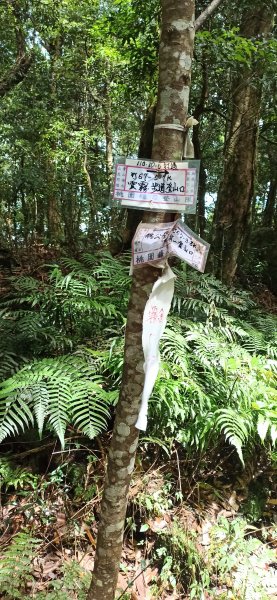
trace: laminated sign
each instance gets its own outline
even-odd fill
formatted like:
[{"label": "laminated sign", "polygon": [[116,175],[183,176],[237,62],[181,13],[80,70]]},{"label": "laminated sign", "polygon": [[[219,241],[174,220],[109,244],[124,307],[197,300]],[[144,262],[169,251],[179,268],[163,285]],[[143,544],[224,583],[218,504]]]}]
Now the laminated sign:
[{"label": "laminated sign", "polygon": [[113,197],[114,195],[114,199],[120,200],[123,207],[127,207],[145,210],[158,210],[177,212],[195,213],[199,174],[199,167],[200,161],[193,160],[178,162],[173,161],[161,162],[149,160],[140,160],[126,159],[125,163],[117,163],[116,168]]},{"label": "laminated sign", "polygon": [[140,223],[136,231],[132,244],[132,259],[133,267],[141,266],[147,263],[158,263],[172,255],[176,256],[201,272],[204,272],[209,248],[209,244],[196,235],[190,228],[178,220],[172,223],[157,224],[147,223]]}]

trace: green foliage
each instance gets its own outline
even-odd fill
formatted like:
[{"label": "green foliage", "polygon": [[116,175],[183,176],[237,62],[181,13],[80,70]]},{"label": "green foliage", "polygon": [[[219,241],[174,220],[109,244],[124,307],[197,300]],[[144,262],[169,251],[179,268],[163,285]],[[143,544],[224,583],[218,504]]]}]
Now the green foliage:
[{"label": "green foliage", "polygon": [[[129,284],[128,267],[129,256],[119,261],[106,254],[97,256],[85,254],[81,261],[64,259],[62,265],[52,267],[49,278],[41,282],[24,276],[14,283],[15,291],[2,302],[2,348],[7,350],[7,357],[14,356],[11,368],[16,373],[3,382],[0,395],[1,422],[0,427],[1,439],[35,424],[40,434],[46,421],[63,443],[66,428],[69,423],[90,437],[103,430],[109,413],[109,405],[116,402],[123,364],[123,345],[122,330],[126,313]],[[148,439],[141,443],[156,442],[169,453],[176,440],[190,453],[208,451],[224,441],[234,446],[242,462],[244,453],[255,444],[265,444],[270,448],[275,444],[277,432],[276,413],[277,347],[276,342],[276,316],[262,313],[248,293],[228,289],[210,275],[200,276],[181,267],[178,271],[173,309],[161,345],[162,362],[159,376],[151,398]],[[15,353],[15,344],[21,353],[29,353],[28,362],[22,367],[22,358]],[[71,355],[57,356],[68,344],[74,350]],[[30,353],[56,356],[32,361]]]},{"label": "green foliage", "polygon": [[[66,427],[69,423],[91,439],[106,427],[110,404],[116,402],[117,392],[109,378],[108,365],[113,363],[110,353],[111,336],[119,333],[123,322],[129,284],[127,257],[120,262],[107,253],[99,256],[84,255],[83,262],[64,258],[63,267],[53,266],[48,280],[41,282],[30,277],[13,278],[14,289],[10,296],[2,301],[1,344],[5,359],[2,369],[3,377],[9,372],[16,372],[2,383],[0,394],[0,439],[16,434],[35,424],[41,436],[46,421],[59,438],[63,446]],[[68,347],[72,349],[80,342],[84,343],[87,337],[88,345],[92,341],[102,349],[80,348],[70,355],[57,356],[29,362],[33,355],[55,353],[60,352]],[[25,366],[20,369],[23,359],[15,352],[15,348],[25,354]]]},{"label": "green foliage", "polygon": [[252,60],[259,61],[267,61],[269,68],[276,58],[276,40],[272,39],[263,39],[263,36],[259,36],[259,39],[249,39],[239,34],[239,27],[234,27],[231,29],[218,31],[199,31],[197,35],[199,43],[199,47],[208,47],[210,52],[214,55],[220,51],[221,63],[221,68],[229,66],[237,67],[241,64],[250,65]]},{"label": "green foliage", "polygon": [[29,593],[27,585],[33,581],[32,570],[32,562],[35,557],[41,543],[38,539],[34,537],[28,532],[23,531],[15,535],[13,540],[2,556],[1,560],[0,579],[0,591],[5,600],[24,599]]},{"label": "green foliage", "polygon": [[[41,541],[31,535],[31,533],[22,531],[13,538],[12,542],[3,554],[1,558],[0,581],[0,590],[3,600],[22,600],[30,595],[30,584],[34,583],[33,570],[33,561],[37,554]],[[78,600],[85,600],[91,577],[90,573],[84,571],[76,561],[65,562],[62,571],[62,577],[58,580],[50,583],[47,591],[36,593],[34,597],[38,600],[65,600],[78,597]]]},{"label": "green foliage", "polygon": [[93,375],[90,364],[85,359],[85,354],[43,360],[35,362],[23,368],[12,377],[2,384],[0,394],[0,437],[1,441],[7,436],[23,431],[30,426],[34,426],[35,418],[40,436],[46,419],[51,428],[59,438],[63,447],[64,437],[67,424],[70,423],[90,438],[94,437],[106,427],[106,420],[109,415],[109,405],[114,398],[114,393],[105,391],[103,387],[103,380],[98,376]]},{"label": "green foliage", "polygon": [[274,561],[274,551],[265,545],[256,537],[249,535],[252,529],[255,533],[255,529],[247,525],[246,521],[240,518],[235,518],[232,522],[222,517],[217,524],[210,531],[211,541],[208,558],[210,569],[214,569],[217,574],[218,583],[222,584],[227,582],[231,586],[236,597],[245,600],[252,600],[255,594],[259,594],[260,599],[265,600],[269,597],[256,569],[253,566],[253,556],[258,557],[257,564],[261,563]]},{"label": "green foliage", "polygon": [[7,491],[12,487],[15,491],[23,489],[27,487],[36,487],[37,480],[37,476],[32,474],[29,470],[23,467],[18,466],[14,466],[8,458],[1,457],[0,460],[0,485],[1,489]]},{"label": "green foliage", "polygon": [[58,353],[74,348],[79,342],[83,343],[87,339],[101,340],[109,337],[114,328],[118,333],[122,324],[127,301],[127,291],[129,287],[128,265],[129,257],[124,257],[118,261],[107,253],[96,256],[85,254],[81,262],[65,258],[61,266],[52,266],[48,277],[41,281],[31,277],[12,278],[13,287],[11,293],[1,301],[0,320],[0,351],[5,355],[5,360],[1,367],[3,378],[15,370],[22,361],[24,356]]},{"label": "green foliage", "polygon": [[[214,525],[209,524],[209,543],[204,552],[199,549],[197,532],[192,529],[186,529],[182,523],[176,518],[171,525],[159,534],[155,547],[155,557],[161,563],[160,576],[161,584],[176,591],[181,589],[188,594],[190,600],[203,598],[207,595],[211,598],[225,598],[230,597],[242,600],[252,600],[256,595],[263,600],[267,600],[271,597],[267,594],[265,578],[261,577],[264,564],[274,561],[274,550],[269,547],[255,535],[257,529],[248,525],[244,519],[237,517],[233,519],[220,518]],[[230,590],[230,595],[225,595],[224,589]]]},{"label": "green foliage", "polygon": [[202,598],[203,591],[209,588],[210,582],[210,575],[207,567],[197,548],[196,541],[197,537],[195,531],[186,531],[176,519],[168,530],[160,534],[156,551],[156,556],[162,561],[162,565],[160,577],[162,582],[170,585],[171,588],[176,589],[177,583],[181,584],[190,591],[189,599],[198,598]]},{"label": "green foliage", "polygon": [[50,583],[47,591],[36,594],[36,600],[68,600],[71,598],[78,598],[78,600],[86,600],[88,590],[91,578],[91,574],[83,569],[78,562],[73,560],[64,564],[62,571],[62,577],[58,580]]},{"label": "green foliage", "polygon": [[162,441],[170,447],[176,440],[186,447],[188,452],[205,451],[211,446],[215,447],[223,436],[227,442],[234,446],[242,462],[244,451],[255,443],[275,444],[277,427],[277,405],[276,316],[266,315],[256,308],[251,297],[243,292],[232,293],[209,275],[200,277],[182,270],[178,273],[174,310],[163,338],[161,352],[163,362],[150,404],[150,420],[151,434],[155,438],[160,438],[160,431],[164,431]]}]

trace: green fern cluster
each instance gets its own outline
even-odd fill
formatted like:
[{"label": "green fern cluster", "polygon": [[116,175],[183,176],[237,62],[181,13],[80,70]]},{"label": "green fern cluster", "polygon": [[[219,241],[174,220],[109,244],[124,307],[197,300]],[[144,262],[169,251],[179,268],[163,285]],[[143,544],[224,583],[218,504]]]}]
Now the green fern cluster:
[{"label": "green fern cluster", "polygon": [[11,543],[1,556],[0,573],[0,597],[4,600],[22,600],[28,597],[36,598],[38,600],[67,600],[79,597],[78,600],[85,600],[87,596],[87,592],[91,578],[91,574],[83,569],[76,561],[65,562],[61,569],[62,573],[60,578],[49,582],[48,589],[41,592],[36,592],[36,583],[33,574],[33,564],[36,557],[42,544],[40,540],[34,537],[30,531],[22,531],[14,536]]},{"label": "green fern cluster", "polygon": [[66,428],[69,423],[90,438],[96,437],[106,426],[106,421],[109,416],[109,406],[115,399],[116,392],[105,391],[103,378],[99,375],[94,374],[90,361],[86,359],[83,351],[82,355],[63,356],[63,357],[44,359],[30,363],[9,379],[3,382],[0,389],[0,442],[7,436],[17,434],[36,423],[40,436],[46,421],[59,438],[63,447]]},{"label": "green fern cluster", "polygon": [[124,322],[130,282],[128,271],[129,256],[117,261],[107,253],[96,256],[85,254],[81,261],[70,259],[63,259],[60,265],[49,266],[49,275],[41,279],[25,276],[11,279],[12,289],[8,296],[0,301],[0,352],[6,357],[0,371],[0,375],[4,378],[18,368],[24,358],[28,358],[61,353],[76,348],[79,343],[93,339],[94,344],[110,337],[112,330],[118,334]]},{"label": "green fern cluster", "polygon": [[1,557],[0,580],[0,590],[1,596],[7,600],[11,600],[22,599],[28,597],[30,593],[28,586],[33,580],[32,571],[32,563],[36,555],[38,549],[41,543],[40,540],[34,537],[28,532],[22,531],[15,536],[9,546]]},{"label": "green fern cluster", "polygon": [[[114,363],[109,348],[118,338],[124,322],[124,315],[128,300],[127,293],[129,286],[129,256],[117,261],[107,253],[96,256],[85,254],[80,261],[65,258],[60,265],[50,266],[49,276],[42,280],[29,277],[12,278],[12,292],[1,302],[0,319],[0,355],[3,359],[0,368],[0,378],[3,382],[0,389],[0,441],[10,435],[15,435],[31,426],[37,426],[40,436],[46,423],[56,434],[63,445],[66,428],[69,423],[91,439],[105,428],[111,402],[115,402],[117,395],[109,375],[108,363]],[[77,349],[79,344],[87,341],[87,350]],[[70,356],[62,354],[68,349],[76,351]]]},{"label": "green fern cluster", "polygon": [[1,490],[8,491],[11,487],[15,490],[23,489],[27,487],[35,487],[37,483],[38,476],[33,474],[30,470],[20,466],[16,466],[8,459],[10,458],[2,457],[0,459],[0,486]]},{"label": "green fern cluster", "polygon": [[277,403],[276,316],[264,315],[245,292],[233,293],[209,275],[202,277],[190,273],[189,278],[183,270],[177,280],[177,291],[173,315],[170,319],[162,341],[162,367],[150,402],[151,434],[156,439],[163,433],[163,444],[166,439],[169,446],[177,439],[189,451],[203,451],[217,444],[222,436],[235,447],[243,462],[243,451],[254,443],[267,441],[274,445],[277,437]]},{"label": "green fern cluster", "polygon": [[[36,423],[40,434],[45,423],[55,432],[63,444],[66,427],[69,423],[91,438],[104,429],[110,405],[116,401],[121,378],[123,359],[123,328],[127,309],[129,282],[128,267],[129,257],[118,260],[107,254],[96,256],[86,254],[80,261],[65,258],[60,266],[52,266],[49,277],[44,281],[25,276],[14,282],[14,292],[2,302],[0,319],[3,384],[0,393],[0,439],[15,434]],[[150,425],[148,438],[169,449],[176,439],[190,451],[204,451],[217,444],[222,437],[234,446],[242,461],[244,450],[254,443],[274,443],[276,439],[276,385],[277,371],[276,316],[263,313],[248,293],[240,290],[230,290],[210,275],[200,275],[182,266],[177,270],[176,289],[173,307],[161,345],[162,366],[150,403]],[[68,347],[72,352],[71,356],[61,355]]]}]

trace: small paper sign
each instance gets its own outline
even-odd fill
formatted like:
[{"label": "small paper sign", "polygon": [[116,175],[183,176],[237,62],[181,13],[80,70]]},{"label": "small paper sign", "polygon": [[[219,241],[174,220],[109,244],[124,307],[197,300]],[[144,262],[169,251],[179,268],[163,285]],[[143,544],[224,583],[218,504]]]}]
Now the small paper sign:
[{"label": "small paper sign", "polygon": [[159,210],[177,212],[195,213],[199,174],[199,161],[194,160],[178,162],[171,161],[161,162],[149,160],[140,160],[126,159],[125,165],[123,162],[116,165],[116,169],[114,187],[114,199],[120,200],[123,207],[138,208],[144,210]]},{"label": "small paper sign", "polygon": [[204,272],[210,245],[199,237],[187,226],[178,220],[172,223],[156,224],[148,223],[140,223],[136,231],[132,244],[132,259],[134,267],[141,266],[145,264],[158,262],[174,255],[178,257],[199,271]]}]

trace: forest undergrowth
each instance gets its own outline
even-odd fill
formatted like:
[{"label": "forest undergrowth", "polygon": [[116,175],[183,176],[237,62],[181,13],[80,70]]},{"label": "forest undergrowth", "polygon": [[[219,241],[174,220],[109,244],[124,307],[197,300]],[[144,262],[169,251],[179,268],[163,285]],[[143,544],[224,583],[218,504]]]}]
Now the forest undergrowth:
[{"label": "forest undergrowth", "polygon": [[[161,598],[261,600],[276,597],[276,521],[274,511],[277,502],[274,481],[276,474],[276,385],[277,373],[276,314],[272,301],[270,312],[258,298],[264,298],[264,288],[255,295],[240,288],[227,288],[210,275],[199,275],[183,266],[174,267],[177,275],[174,301],[161,346],[161,369],[150,403],[149,428],[141,438],[130,494],[118,591],[118,597],[125,599]],[[123,355],[124,331],[130,282],[128,254],[119,258],[103,252],[95,255],[83,254],[79,260],[51,257],[50,264],[18,269],[16,276],[5,274],[0,309],[1,388],[0,393],[1,484],[0,591],[3,600],[27,597],[54,600],[85,598],[92,568],[106,456],[120,384]]]}]

